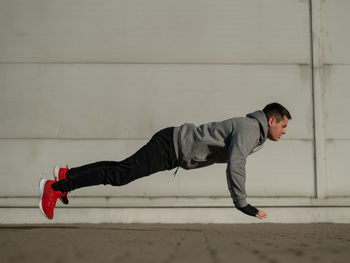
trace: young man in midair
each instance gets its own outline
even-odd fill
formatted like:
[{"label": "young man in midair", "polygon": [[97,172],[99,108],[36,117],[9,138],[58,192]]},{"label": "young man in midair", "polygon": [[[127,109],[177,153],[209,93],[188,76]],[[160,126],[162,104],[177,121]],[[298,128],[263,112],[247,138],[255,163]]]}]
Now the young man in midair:
[{"label": "young man in midair", "polygon": [[246,199],[245,181],[246,177],[245,166],[248,155],[260,149],[267,138],[277,142],[286,131],[286,127],[291,116],[288,110],[278,103],[270,103],[263,110],[259,110],[249,114],[245,117],[232,118],[219,122],[211,122],[197,126],[187,123],[177,127],[166,128],[156,133],[147,144],[130,157],[122,161],[102,161],[74,168],[54,168],[55,180],[41,179],[39,184],[40,192],[39,206],[42,212],[47,218],[52,219],[58,197],[63,203],[68,204],[67,193],[78,188],[102,184],[106,185],[121,186],[142,177],[161,171],[180,167],[184,169],[195,169],[211,165],[215,163],[227,163],[226,175],[229,190],[235,206],[239,210],[248,215],[262,219],[267,217],[265,212],[250,205]]}]

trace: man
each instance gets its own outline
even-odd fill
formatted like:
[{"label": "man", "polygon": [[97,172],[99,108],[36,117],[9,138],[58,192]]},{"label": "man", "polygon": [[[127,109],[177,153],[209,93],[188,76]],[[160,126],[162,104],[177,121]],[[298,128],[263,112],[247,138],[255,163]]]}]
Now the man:
[{"label": "man", "polygon": [[227,163],[226,175],[229,190],[236,208],[246,214],[262,219],[267,217],[266,213],[248,204],[246,200],[245,181],[245,166],[248,155],[260,149],[267,138],[277,142],[286,131],[287,124],[291,116],[287,109],[277,103],[270,103],[263,110],[259,110],[249,114],[245,117],[233,118],[219,122],[213,122],[197,126],[187,123],[177,127],[166,128],[156,133],[147,144],[130,157],[120,162],[110,161],[105,161],[94,163],[71,169],[65,168],[54,168],[54,180],[41,179],[39,184],[40,190],[40,199],[39,206],[42,212],[47,218],[52,219],[56,202],[59,197],[63,203],[68,204],[67,193],[78,188],[101,184],[110,184],[116,186],[124,185],[139,178],[161,171],[181,167],[185,169],[192,169],[204,167],[217,163]]}]

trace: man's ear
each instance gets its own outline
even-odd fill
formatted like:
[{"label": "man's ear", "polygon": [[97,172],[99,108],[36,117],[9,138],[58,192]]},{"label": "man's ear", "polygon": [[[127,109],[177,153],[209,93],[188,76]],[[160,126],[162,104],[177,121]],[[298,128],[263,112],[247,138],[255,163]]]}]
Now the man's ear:
[{"label": "man's ear", "polygon": [[275,117],[273,116],[271,117],[270,117],[268,121],[268,125],[269,127],[272,126],[273,121],[276,121]]}]

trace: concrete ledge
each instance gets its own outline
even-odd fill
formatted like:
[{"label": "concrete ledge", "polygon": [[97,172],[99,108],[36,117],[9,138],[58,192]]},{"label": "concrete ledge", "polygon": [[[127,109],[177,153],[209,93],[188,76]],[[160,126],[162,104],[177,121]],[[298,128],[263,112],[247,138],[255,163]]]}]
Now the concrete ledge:
[{"label": "concrete ledge", "polygon": [[38,208],[0,208],[0,224],[20,224],[75,223],[201,223],[205,224],[210,223],[310,223],[350,223],[350,209],[346,207],[269,207],[263,208],[268,215],[268,219],[264,220],[260,220],[243,214],[234,208],[203,208],[198,207],[180,208],[63,208],[59,207],[55,209],[55,215],[54,219],[50,221],[43,216]]},{"label": "concrete ledge", "polygon": [[[228,208],[233,207],[232,199],[230,197],[222,196],[203,197],[197,196],[69,196],[70,203],[68,208],[154,208],[188,208],[197,207]],[[350,207],[350,197],[335,197],[320,199],[309,197],[248,197],[248,202],[258,207]],[[38,196],[30,196],[26,197],[0,197],[0,208],[34,208],[38,207]],[[59,200],[57,203],[57,207],[65,207]]]}]

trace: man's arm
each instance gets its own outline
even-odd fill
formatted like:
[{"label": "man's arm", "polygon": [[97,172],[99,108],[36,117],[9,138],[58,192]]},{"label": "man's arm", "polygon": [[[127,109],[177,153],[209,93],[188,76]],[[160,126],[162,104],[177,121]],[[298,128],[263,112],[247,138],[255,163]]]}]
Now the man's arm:
[{"label": "man's arm", "polygon": [[246,178],[246,171],[245,167],[247,158],[249,154],[255,145],[255,142],[251,140],[247,140],[247,136],[240,136],[237,132],[232,136],[230,144],[228,153],[227,176],[227,181],[231,196],[237,209],[244,213],[248,215],[257,217],[261,219],[266,218],[266,214],[265,212],[254,207],[247,203],[246,198],[245,184]]}]

